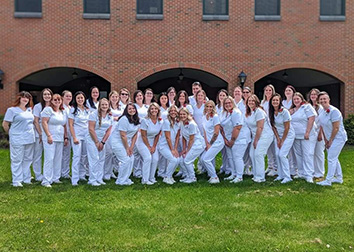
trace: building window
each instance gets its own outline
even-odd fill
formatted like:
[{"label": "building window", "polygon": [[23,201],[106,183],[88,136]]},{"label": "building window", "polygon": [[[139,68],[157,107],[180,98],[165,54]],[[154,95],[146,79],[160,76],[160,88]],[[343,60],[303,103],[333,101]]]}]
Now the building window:
[{"label": "building window", "polygon": [[203,0],[203,20],[229,20],[228,4],[228,0]]},{"label": "building window", "polygon": [[345,0],[320,0],[320,20],[323,21],[345,21]]},{"label": "building window", "polygon": [[42,1],[40,0],[15,0],[15,11],[14,16],[18,18],[41,18],[42,16]]},{"label": "building window", "polygon": [[137,13],[136,18],[139,19],[155,19],[159,20],[163,19],[163,1],[161,0],[137,0]]},{"label": "building window", "polygon": [[255,0],[255,20],[262,21],[278,21],[281,19],[280,12],[280,0]]},{"label": "building window", "polygon": [[84,0],[84,9],[83,18],[88,19],[109,19],[110,17],[110,0]]}]

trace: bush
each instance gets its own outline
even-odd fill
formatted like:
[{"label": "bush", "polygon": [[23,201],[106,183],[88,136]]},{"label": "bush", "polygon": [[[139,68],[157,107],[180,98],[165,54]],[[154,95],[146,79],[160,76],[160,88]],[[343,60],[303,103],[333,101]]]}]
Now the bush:
[{"label": "bush", "polygon": [[0,148],[9,148],[9,146],[8,135],[7,135],[2,127],[2,124],[4,116],[2,115],[0,115]]},{"label": "bush", "polygon": [[348,138],[347,144],[352,145],[354,145],[354,114],[350,114],[347,119],[344,120],[344,126],[347,132]]}]

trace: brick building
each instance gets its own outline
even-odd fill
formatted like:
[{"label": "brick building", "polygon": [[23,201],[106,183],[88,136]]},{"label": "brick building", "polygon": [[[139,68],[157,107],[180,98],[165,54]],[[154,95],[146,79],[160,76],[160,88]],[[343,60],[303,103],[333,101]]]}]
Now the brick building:
[{"label": "brick building", "polygon": [[195,1],[177,0],[138,0],[134,1],[78,0],[45,1],[40,0],[12,0],[0,4],[0,76],[3,87],[0,91],[0,115],[11,104],[18,90],[29,90],[36,96],[43,87],[51,87],[55,93],[66,89],[87,91],[91,85],[98,85],[103,93],[126,87],[132,91],[138,88],[152,87],[157,94],[171,86],[191,92],[190,84],[197,79],[212,99],[220,88],[227,88],[230,92],[239,82],[238,76],[242,70],[247,74],[246,86],[250,86],[259,96],[267,83],[273,83],[281,94],[287,84],[291,84],[305,94],[312,86],[330,92],[333,103],[341,108],[345,115],[354,113],[353,99],[354,95],[354,32],[354,6],[342,0],[202,0]]}]

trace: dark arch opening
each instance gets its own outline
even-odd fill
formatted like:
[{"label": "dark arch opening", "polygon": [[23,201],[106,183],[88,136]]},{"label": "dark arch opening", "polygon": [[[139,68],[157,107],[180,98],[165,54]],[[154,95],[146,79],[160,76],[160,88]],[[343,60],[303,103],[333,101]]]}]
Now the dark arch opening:
[{"label": "dark arch opening", "polygon": [[316,88],[321,91],[325,91],[329,93],[331,97],[331,104],[339,108],[341,107],[341,89],[344,84],[343,82],[331,75],[327,73],[312,69],[302,68],[292,68],[278,71],[270,74],[262,78],[256,82],[254,87],[255,93],[261,100],[263,97],[263,90],[266,85],[271,84],[276,88],[276,92],[284,96],[284,91],[287,85],[293,85],[297,91],[301,93],[307,98],[307,94],[312,88]]},{"label": "dark arch opening", "polygon": [[100,91],[100,97],[107,97],[112,85],[108,81],[96,74],[82,69],[67,67],[56,67],[42,70],[32,73],[18,81],[20,91],[29,91],[33,96],[35,102],[38,102],[38,98],[42,89],[46,88],[50,88],[54,93],[60,93],[64,90],[70,90],[73,94],[78,91],[83,91],[87,95],[89,95],[89,91],[92,86],[97,86]]},{"label": "dark arch opening", "polygon": [[203,89],[206,92],[209,99],[215,100],[217,93],[220,89],[226,89],[227,91],[228,83],[217,76],[205,71],[200,70],[191,68],[174,68],[157,72],[145,78],[138,82],[137,88],[143,91],[147,88],[152,88],[155,94],[159,94],[166,91],[169,87],[173,86],[177,92],[180,90],[185,90],[190,95],[192,95],[192,83],[198,80],[201,84]]}]

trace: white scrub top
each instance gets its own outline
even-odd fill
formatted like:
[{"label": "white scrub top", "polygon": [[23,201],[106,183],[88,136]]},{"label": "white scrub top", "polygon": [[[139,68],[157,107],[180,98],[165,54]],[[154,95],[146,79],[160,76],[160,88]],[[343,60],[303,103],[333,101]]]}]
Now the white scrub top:
[{"label": "white scrub top", "polygon": [[274,136],[274,134],[271,128],[269,121],[269,119],[266,113],[263,109],[259,108],[256,108],[256,110],[251,112],[251,113],[252,114],[247,117],[245,117],[245,121],[250,130],[252,134],[252,140],[255,137],[257,129],[257,122],[263,119],[264,119],[264,125],[263,130],[261,134],[267,136]]},{"label": "white scrub top", "polygon": [[70,139],[71,135],[69,128],[68,120],[68,116],[70,112],[71,106],[67,106],[63,104],[63,106],[64,108],[67,121],[66,125],[67,127],[67,134]]},{"label": "white scrub top", "polygon": [[[143,119],[142,119],[140,128],[141,130],[145,130],[147,133],[147,138],[150,145],[151,146],[153,145],[155,137],[160,133],[162,127],[163,121],[158,119],[156,123],[153,123],[151,119],[149,118],[145,118]],[[140,135],[139,134],[138,141],[140,144],[143,143],[142,136]]]},{"label": "white scrub top", "polygon": [[[187,109],[192,116],[194,116],[194,112],[193,107],[189,104],[184,104],[183,108],[184,107],[187,108]],[[180,109],[183,107],[178,108]]]},{"label": "white scrub top", "polygon": [[202,126],[203,121],[204,109],[205,105],[203,104],[202,104],[199,109],[197,105],[197,104],[193,106],[193,117],[195,121],[198,126],[199,130],[199,131],[202,135],[203,129],[203,124]]},{"label": "white scrub top", "polygon": [[237,126],[242,126],[242,127],[237,138],[234,143],[237,144],[245,144],[249,143],[251,139],[250,132],[249,128],[245,125],[244,118],[244,117],[239,109],[233,109],[232,113],[224,111],[220,116],[220,123],[223,128],[225,135],[225,136],[229,141],[230,139],[231,141],[233,128]]},{"label": "white scrub top", "polygon": [[243,99],[241,99],[237,104],[235,101],[235,104],[240,111],[241,111],[242,115],[245,115],[246,113],[246,106]]},{"label": "white scrub top", "polygon": [[282,104],[285,108],[289,110],[291,108],[292,104],[292,100],[291,99],[288,103],[287,100],[283,100],[282,103]]},{"label": "white scrub top", "polygon": [[78,108],[77,109],[75,116],[73,113],[74,111],[74,107],[72,107],[68,116],[69,119],[73,119],[74,121],[73,126],[76,137],[79,140],[85,140],[88,130],[88,123],[89,115],[90,113],[88,109],[80,110],[82,109]]},{"label": "white scrub top", "polygon": [[3,120],[11,123],[9,131],[9,136],[10,144],[15,145],[22,145],[31,144],[35,142],[35,132],[33,123],[34,119],[34,115],[32,113],[32,109],[28,108],[24,111],[19,107],[9,107],[6,112]]},{"label": "white scrub top", "polygon": [[164,120],[163,124],[162,125],[162,133],[160,138],[159,141],[160,148],[169,148],[168,145],[165,135],[165,132],[170,132],[171,142],[172,146],[174,146],[176,138],[177,133],[180,128],[179,124],[176,121],[172,127],[171,127],[170,123],[168,120]]},{"label": "white scrub top", "polygon": [[160,107],[160,111],[161,117],[163,120],[167,120],[168,112],[168,108],[169,110],[168,106],[167,109],[164,109],[161,105]]},{"label": "white scrub top", "polygon": [[121,101],[119,101],[119,106],[122,111],[124,111],[125,107],[126,109],[126,104],[125,104]]},{"label": "white scrub top", "polygon": [[[274,124],[276,128],[280,138],[282,138],[285,129],[284,124],[284,122],[290,122],[292,121],[290,113],[286,108],[282,108],[282,109],[281,113],[279,110],[278,115],[275,115],[274,113]],[[289,131],[287,136],[289,137],[291,136],[295,136],[295,132],[291,123],[290,124],[290,126]]]},{"label": "white scrub top", "polygon": [[[55,142],[64,142],[64,126],[67,122],[67,118],[65,110],[64,111],[60,110],[56,112],[51,108],[53,107],[45,107],[41,113],[41,117],[44,118],[49,118],[48,123],[48,129],[50,133],[52,136],[52,140]],[[47,141],[47,135],[44,133],[42,137],[43,141]]]},{"label": "white scrub top", "polygon": [[89,109],[90,112],[92,112],[98,109],[99,103],[99,101],[95,102],[94,103],[94,104],[96,108],[92,107],[91,106],[88,99],[86,101],[86,105]]},{"label": "white scrub top", "polygon": [[190,96],[188,97],[189,101],[189,104],[192,106],[196,105],[196,103],[197,103],[195,98],[193,94],[192,96]]},{"label": "white scrub top", "polygon": [[[37,103],[33,108],[33,114],[34,116],[39,118],[39,124],[41,129],[42,129],[41,118],[42,107],[41,103]],[[35,137],[37,137],[38,139],[39,135],[39,134],[35,128]]]},{"label": "white scrub top", "polygon": [[341,112],[335,107],[331,105],[330,106],[328,110],[322,110],[319,116],[319,122],[322,127],[327,140],[329,140],[331,136],[333,127],[332,123],[340,121],[339,130],[335,137],[335,139],[343,141],[347,141],[347,133],[344,127],[343,122],[343,118]]},{"label": "white scrub top", "polygon": [[[214,117],[209,117],[209,119],[208,120],[205,114],[203,117],[203,128],[205,132],[208,143],[212,139],[214,132],[214,127],[221,124],[220,123],[219,116],[216,114],[212,116]],[[217,139],[214,141],[223,141],[222,135],[219,132]],[[203,135],[204,137],[204,134]]]},{"label": "white scrub top", "polygon": [[[305,136],[308,120],[308,118],[312,116],[316,116],[316,112],[312,105],[308,104],[302,104],[299,109],[292,114],[292,118],[291,123],[295,131],[295,138],[298,139],[304,139],[304,134]],[[310,136],[311,135],[315,134],[316,125],[315,122],[310,132]]]},{"label": "white scrub top", "polygon": [[323,110],[323,108],[320,104],[317,112],[315,107],[313,107],[317,113],[316,114],[315,120],[316,126],[317,126],[315,130],[317,135],[318,135],[320,129],[319,124],[320,126],[319,119],[319,115]]},{"label": "white scrub top", "polygon": [[120,131],[126,132],[127,140],[127,141],[130,146],[133,136],[137,133],[139,129],[139,125],[134,125],[133,123],[129,123],[128,117],[124,116],[120,118],[117,125],[113,131],[110,137],[112,146],[123,145],[122,139],[121,138]]},{"label": "white scrub top", "polygon": [[198,127],[194,121],[194,120],[191,121],[187,123],[189,124],[186,124],[180,123],[181,133],[182,137],[187,141],[187,146],[189,141],[191,135],[194,135],[194,144],[199,144],[197,145],[205,146],[205,142],[199,131]]},{"label": "white scrub top", "polygon": [[135,106],[137,110],[139,118],[140,118],[140,121],[147,116],[148,108],[148,106],[144,104],[143,104],[141,108],[138,104],[135,103]]},{"label": "white scrub top", "polygon": [[[113,116],[109,115],[106,115],[106,117],[102,117],[101,120],[101,127],[99,124],[98,110],[91,112],[89,116],[89,121],[93,121],[96,122],[95,125],[95,130],[98,140],[101,141],[106,133],[106,132],[108,129],[113,123]],[[88,131],[88,136],[86,137],[91,137]]]},{"label": "white scrub top", "polygon": [[269,101],[262,101],[261,105],[266,113],[268,116],[269,114]]}]

